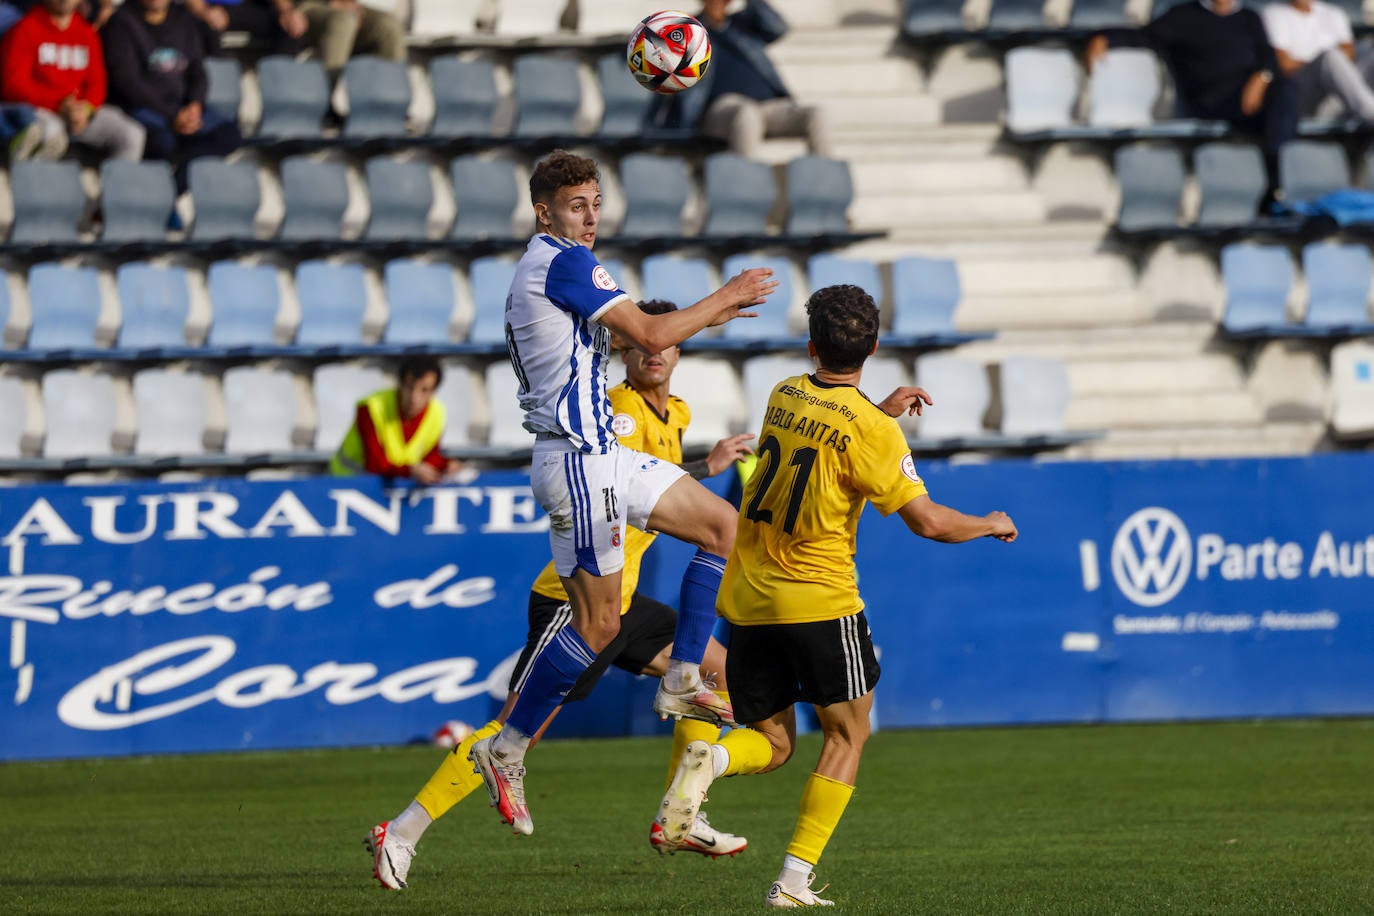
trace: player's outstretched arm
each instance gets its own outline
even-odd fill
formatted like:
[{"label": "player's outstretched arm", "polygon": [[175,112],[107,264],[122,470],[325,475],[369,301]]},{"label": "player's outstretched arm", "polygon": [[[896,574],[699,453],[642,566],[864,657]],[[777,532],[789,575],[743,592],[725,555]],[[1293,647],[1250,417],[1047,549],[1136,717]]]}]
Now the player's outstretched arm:
[{"label": "player's outstretched arm", "polygon": [[969,515],[935,502],[929,496],[923,495],[910,501],[897,512],[913,533],[929,539],[945,543],[960,543],[983,537],[993,537],[1005,542],[1014,541],[1019,533],[1008,514],[997,510],[981,517]]},{"label": "player's outstretched arm", "polygon": [[601,317],[600,323],[641,351],[653,355],[680,343],[706,327],[720,324],[737,317],[751,317],[757,314],[744,310],[763,303],[778,285],[772,278],[772,270],[765,268],[751,268],[740,273],[711,295],[687,308],[656,315],[643,313],[634,302],[627,300],[618,303]]}]

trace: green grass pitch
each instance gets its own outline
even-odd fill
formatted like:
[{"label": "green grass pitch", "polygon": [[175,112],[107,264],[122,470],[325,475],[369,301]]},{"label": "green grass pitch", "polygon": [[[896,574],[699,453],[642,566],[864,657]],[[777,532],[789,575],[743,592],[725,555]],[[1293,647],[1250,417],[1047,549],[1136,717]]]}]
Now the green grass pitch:
[{"label": "green grass pitch", "polygon": [[[717,826],[749,836],[751,847],[734,860],[655,855],[646,840],[666,772],[667,739],[550,741],[532,753],[527,784],[536,827],[533,837],[513,837],[478,792],[433,826],[422,843],[405,893],[391,894],[375,887],[361,841],[369,826],[404,807],[441,758],[436,749],[411,747],[82,761],[0,765],[0,806],[10,838],[0,865],[0,913],[364,913],[716,914],[759,911],[791,834],[800,789],[819,749],[817,736],[804,736],[796,758],[777,773],[717,782],[707,808]],[[1092,727],[883,731],[868,746],[857,792],[817,872],[842,913],[1374,913],[1374,721],[1339,720]]]}]

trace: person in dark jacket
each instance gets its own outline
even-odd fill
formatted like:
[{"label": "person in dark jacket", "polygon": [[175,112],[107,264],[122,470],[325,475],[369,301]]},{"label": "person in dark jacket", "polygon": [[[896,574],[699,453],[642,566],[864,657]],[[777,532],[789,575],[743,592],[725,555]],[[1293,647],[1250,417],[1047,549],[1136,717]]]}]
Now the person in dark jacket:
[{"label": "person in dark jacket", "polygon": [[242,139],[234,116],[206,107],[207,80],[204,65],[206,53],[202,33],[192,14],[167,0],[128,0],[110,19],[101,32],[105,53],[110,97],[146,128],[145,158],[170,161],[174,167],[178,192],[186,190],[186,168],[190,160],[203,156],[224,156],[238,148]]}]

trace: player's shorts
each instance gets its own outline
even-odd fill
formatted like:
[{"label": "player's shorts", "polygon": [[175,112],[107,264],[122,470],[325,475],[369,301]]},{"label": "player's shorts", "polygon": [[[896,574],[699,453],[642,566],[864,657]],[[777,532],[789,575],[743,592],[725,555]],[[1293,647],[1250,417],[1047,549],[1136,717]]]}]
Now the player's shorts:
[{"label": "player's shorts", "polygon": [[550,539],[555,569],[560,576],[571,576],[578,566],[600,577],[622,570],[624,563],[624,534],[627,524],[648,531],[648,519],[659,499],[668,488],[687,473],[678,465],[644,453],[621,447],[604,454],[585,454],[563,439],[541,440],[535,442],[531,472],[532,491],[550,517]]},{"label": "player's shorts", "polygon": [[866,618],[862,612],[836,620],[801,623],[731,627],[726,669],[735,719],[741,723],[758,723],[800,701],[821,707],[861,698],[872,690],[881,676]]},{"label": "player's shorts", "polygon": [[[674,638],[677,613],[670,607],[635,591],[628,610],[621,616],[619,633],[580,677],[564,700],[570,702],[586,698],[610,664],[638,676]],[[570,603],[531,592],[529,603],[529,631],[526,645],[519,658],[511,676],[510,691],[521,691],[538,653],[572,617]]]}]

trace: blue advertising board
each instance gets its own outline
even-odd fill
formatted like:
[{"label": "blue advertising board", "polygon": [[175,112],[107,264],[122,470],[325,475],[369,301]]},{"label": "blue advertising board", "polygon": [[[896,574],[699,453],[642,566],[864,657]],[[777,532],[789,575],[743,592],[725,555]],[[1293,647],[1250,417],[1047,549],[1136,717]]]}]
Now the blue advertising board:
[{"label": "blue advertising board", "polygon": [[[499,707],[524,630],[529,583],[547,560],[547,522],[521,473],[503,471],[460,486],[392,490],[369,478],[13,487],[0,492],[0,637],[8,637],[7,665],[0,669],[0,759],[389,743],[425,738],[444,719],[484,722]],[[1374,713],[1374,573],[1373,454],[1336,454],[1293,459],[1135,463],[923,463],[920,469],[935,500],[971,512],[1006,509],[1022,529],[1019,541],[942,545],[916,538],[895,518],[866,512],[859,531],[858,576],[883,668],[875,712],[882,727]],[[556,727],[559,734],[632,734],[661,730],[648,709],[653,683],[615,671],[589,701],[567,710]],[[642,589],[672,604],[690,549],[662,537],[647,559]]]}]

